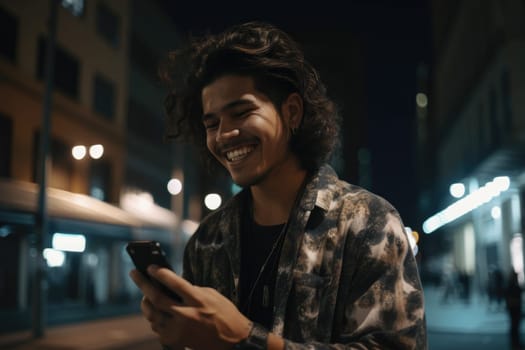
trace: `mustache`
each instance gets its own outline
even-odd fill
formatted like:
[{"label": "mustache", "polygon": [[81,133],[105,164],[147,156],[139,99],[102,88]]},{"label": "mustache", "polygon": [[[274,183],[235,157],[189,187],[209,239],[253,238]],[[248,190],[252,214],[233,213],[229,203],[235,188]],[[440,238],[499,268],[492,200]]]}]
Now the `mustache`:
[{"label": "mustache", "polygon": [[241,139],[236,139],[232,141],[227,142],[217,143],[215,146],[215,151],[218,153],[224,153],[229,150],[240,147],[240,146],[245,145],[250,145],[257,144],[258,142],[256,138],[250,137],[246,137]]}]

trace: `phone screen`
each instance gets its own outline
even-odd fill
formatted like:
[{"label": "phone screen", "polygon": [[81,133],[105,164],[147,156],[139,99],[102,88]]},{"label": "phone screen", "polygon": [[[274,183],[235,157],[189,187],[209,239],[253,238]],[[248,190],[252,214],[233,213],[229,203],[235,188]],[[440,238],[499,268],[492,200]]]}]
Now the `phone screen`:
[{"label": "phone screen", "polygon": [[127,244],[126,249],[136,268],[157,287],[163,291],[167,295],[179,303],[182,302],[182,298],[177,294],[149,275],[147,271],[148,266],[153,265],[172,269],[166,257],[165,253],[162,249],[160,243],[156,241],[132,241]]}]

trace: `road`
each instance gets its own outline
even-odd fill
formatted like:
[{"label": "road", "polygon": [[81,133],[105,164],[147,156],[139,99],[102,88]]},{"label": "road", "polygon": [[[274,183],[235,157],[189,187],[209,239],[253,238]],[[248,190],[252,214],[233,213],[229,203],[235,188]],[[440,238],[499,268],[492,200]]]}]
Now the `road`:
[{"label": "road", "polygon": [[[501,350],[511,349],[509,345],[508,339],[506,334],[472,334],[450,333],[440,333],[428,332],[429,350],[496,350],[494,349]],[[149,341],[147,342],[125,347],[126,350],[154,350],[161,349],[160,345],[155,341]]]},{"label": "road", "polygon": [[508,338],[507,334],[475,334],[471,333],[467,334],[459,333],[440,333],[428,332],[429,350],[496,350],[503,350],[510,349]]}]

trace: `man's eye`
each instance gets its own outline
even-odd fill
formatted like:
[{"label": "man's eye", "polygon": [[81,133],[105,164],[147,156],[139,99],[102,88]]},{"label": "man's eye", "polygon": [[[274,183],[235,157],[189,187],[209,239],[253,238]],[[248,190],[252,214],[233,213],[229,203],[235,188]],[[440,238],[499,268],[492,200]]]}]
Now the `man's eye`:
[{"label": "man's eye", "polygon": [[249,115],[254,110],[252,109],[246,109],[248,110],[244,110],[237,112],[233,113],[234,117],[239,118],[245,117]]},{"label": "man's eye", "polygon": [[207,122],[205,123],[204,124],[204,128],[208,130],[217,128],[219,124],[218,122]]}]

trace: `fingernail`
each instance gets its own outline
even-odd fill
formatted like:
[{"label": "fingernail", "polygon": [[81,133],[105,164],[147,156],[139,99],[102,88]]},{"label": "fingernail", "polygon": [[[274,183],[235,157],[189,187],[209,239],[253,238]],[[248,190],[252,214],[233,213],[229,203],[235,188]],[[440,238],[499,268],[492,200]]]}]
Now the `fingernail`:
[{"label": "fingernail", "polygon": [[155,265],[149,265],[147,269],[149,273],[153,273],[157,271],[159,268],[159,266]]}]

